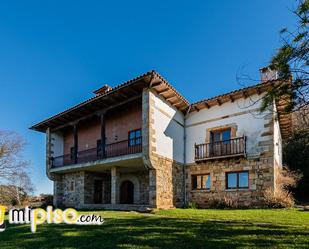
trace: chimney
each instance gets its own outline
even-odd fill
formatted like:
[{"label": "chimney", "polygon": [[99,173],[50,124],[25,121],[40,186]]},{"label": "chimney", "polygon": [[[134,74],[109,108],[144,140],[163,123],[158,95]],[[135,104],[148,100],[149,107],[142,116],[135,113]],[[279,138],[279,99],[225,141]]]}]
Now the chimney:
[{"label": "chimney", "polygon": [[260,69],[261,81],[261,82],[265,82],[278,79],[278,71],[274,70],[273,70],[269,67],[264,67]]},{"label": "chimney", "polygon": [[111,89],[112,91],[112,87],[108,86],[109,85],[104,85],[104,86],[92,92],[95,94],[96,94],[96,96],[102,95],[110,91]]}]

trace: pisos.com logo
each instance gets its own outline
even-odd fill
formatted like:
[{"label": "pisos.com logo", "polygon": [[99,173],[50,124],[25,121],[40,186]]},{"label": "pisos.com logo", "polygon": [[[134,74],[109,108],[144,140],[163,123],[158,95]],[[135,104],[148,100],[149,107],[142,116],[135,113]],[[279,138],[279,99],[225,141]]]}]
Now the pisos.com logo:
[{"label": "pisos.com logo", "polygon": [[[104,219],[102,216],[93,214],[79,214],[74,208],[69,208],[64,210],[58,209],[53,210],[53,206],[48,206],[45,210],[41,208],[30,209],[28,206],[23,209],[9,209],[9,224],[31,224],[31,230],[34,234],[37,230],[37,226],[45,223],[50,224],[57,224],[64,223],[68,224],[87,225],[101,225],[104,223]],[[0,232],[5,231],[6,227],[5,218],[6,206],[0,206]]]}]

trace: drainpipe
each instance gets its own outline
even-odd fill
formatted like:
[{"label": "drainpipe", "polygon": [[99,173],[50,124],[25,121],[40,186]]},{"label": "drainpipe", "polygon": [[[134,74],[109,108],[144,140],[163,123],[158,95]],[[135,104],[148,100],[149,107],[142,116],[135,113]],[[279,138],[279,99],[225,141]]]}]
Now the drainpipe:
[{"label": "drainpipe", "polygon": [[183,182],[184,198],[184,205],[188,204],[187,203],[187,199],[186,184],[186,175],[185,177],[186,172],[185,170],[186,164],[186,136],[187,138],[186,131],[186,119],[191,109],[191,107],[190,105],[185,115],[184,116],[184,139],[183,137],[184,145],[184,149],[183,158],[184,162],[183,167]]}]

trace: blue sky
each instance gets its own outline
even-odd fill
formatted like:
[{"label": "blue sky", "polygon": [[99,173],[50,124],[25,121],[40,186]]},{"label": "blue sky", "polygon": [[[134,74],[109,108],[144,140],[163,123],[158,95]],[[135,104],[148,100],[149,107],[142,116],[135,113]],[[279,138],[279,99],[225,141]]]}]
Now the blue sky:
[{"label": "blue sky", "polygon": [[152,69],[156,70],[161,74],[191,102],[233,90],[241,87],[236,79],[237,72],[241,71],[256,79],[259,78],[258,69],[267,64],[280,43],[279,30],[284,27],[294,28],[295,18],[290,11],[297,3],[293,0],[271,0],[173,1],[55,1],[13,1],[0,2],[0,129],[18,131],[28,143],[24,153],[24,158],[32,162],[31,174],[36,187],[36,193],[52,193],[52,183],[45,175],[45,135],[28,129],[31,125],[82,101],[92,96],[91,92],[104,84],[114,86]]}]

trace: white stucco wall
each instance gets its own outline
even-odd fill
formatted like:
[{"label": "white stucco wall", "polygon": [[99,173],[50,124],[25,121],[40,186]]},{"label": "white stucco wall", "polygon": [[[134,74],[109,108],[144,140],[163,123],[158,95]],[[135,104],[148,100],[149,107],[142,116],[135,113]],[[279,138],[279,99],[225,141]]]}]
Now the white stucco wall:
[{"label": "white stucco wall", "polygon": [[154,100],[154,123],[156,142],[155,140],[156,153],[160,155],[177,161],[183,163],[184,159],[184,115],[178,110],[165,101],[165,100],[156,94],[150,91],[150,98]]},{"label": "white stucco wall", "polygon": [[52,148],[53,153],[53,157],[62,156],[63,154],[64,148],[63,135],[60,133],[51,133],[51,137],[52,141],[51,141],[53,145]]},{"label": "white stucco wall", "polygon": [[[276,115],[274,115],[274,128],[273,126],[274,134],[274,161],[275,165],[282,166],[282,141],[280,129],[279,121]],[[275,110],[276,110],[276,106],[274,105],[275,106]],[[276,113],[276,111],[273,112]]]},{"label": "white stucco wall", "polygon": [[240,99],[233,102],[228,102],[221,105],[214,106],[209,109],[203,109],[198,112],[194,112],[188,115],[186,119],[186,163],[194,163],[194,144],[205,143],[207,129],[225,125],[237,125],[236,137],[240,137],[244,135],[247,137],[247,156],[258,156],[261,152],[258,144],[260,141],[269,140],[271,136],[265,136],[261,137],[261,134],[266,131],[264,125],[266,122],[264,118],[266,113],[262,115],[257,110],[260,106],[261,102],[259,100],[262,96],[255,95],[245,99]]}]

